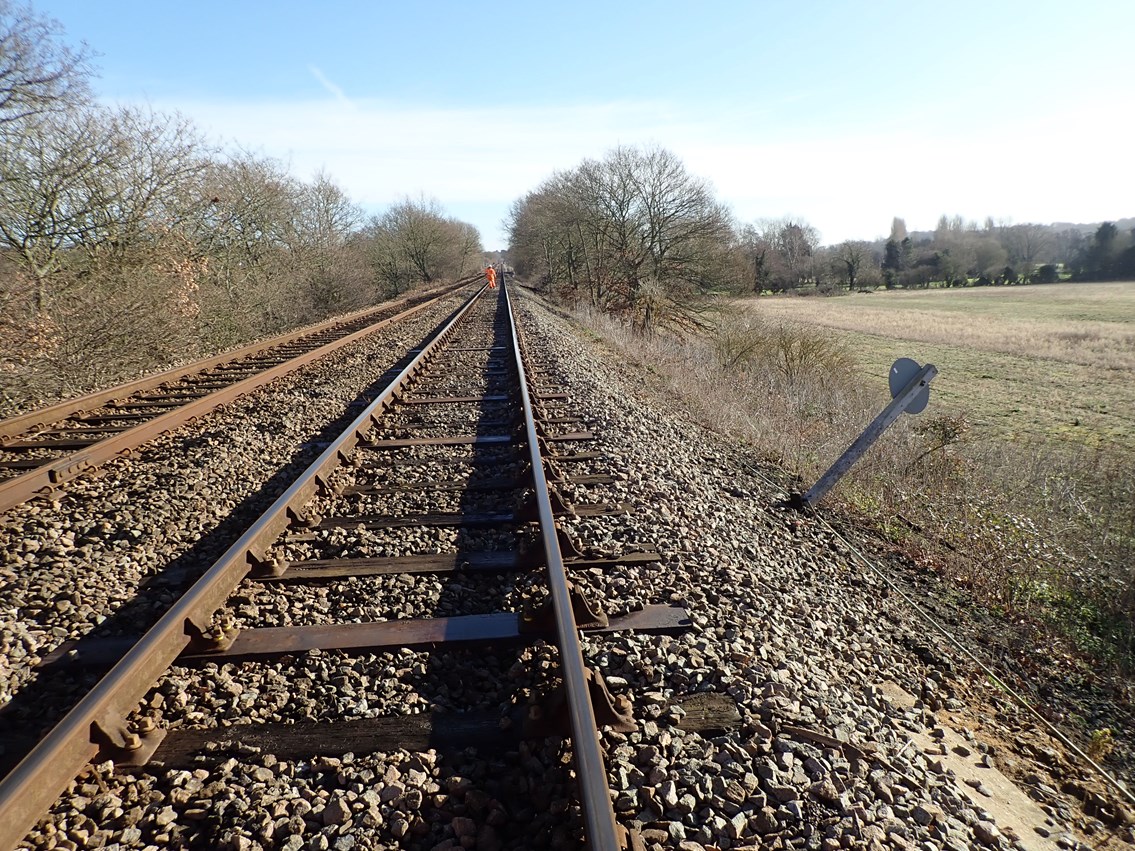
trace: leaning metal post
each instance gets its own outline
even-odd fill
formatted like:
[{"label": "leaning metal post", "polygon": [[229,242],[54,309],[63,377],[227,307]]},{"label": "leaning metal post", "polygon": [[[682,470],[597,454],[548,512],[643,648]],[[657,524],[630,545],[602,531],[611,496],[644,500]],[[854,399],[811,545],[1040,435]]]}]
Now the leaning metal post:
[{"label": "leaning metal post", "polygon": [[916,401],[937,374],[938,370],[933,364],[927,364],[916,373],[901,391],[897,393],[891,402],[867,427],[855,441],[819,480],[816,484],[803,495],[802,501],[805,506],[814,506],[846,473],[854,464],[873,444],[884,431],[909,407]]}]

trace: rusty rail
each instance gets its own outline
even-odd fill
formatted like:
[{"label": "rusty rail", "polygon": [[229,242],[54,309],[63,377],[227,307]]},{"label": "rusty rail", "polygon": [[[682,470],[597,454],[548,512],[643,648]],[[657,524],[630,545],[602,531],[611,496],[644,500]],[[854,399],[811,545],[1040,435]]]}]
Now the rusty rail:
[{"label": "rusty rail", "polygon": [[262,564],[267,549],[325,483],[327,475],[341,463],[402,391],[403,386],[422,369],[485,290],[481,286],[382,392],[190,589],[0,783],[0,848],[14,848],[83,768],[101,752],[122,756],[147,750],[149,744],[126,727],[129,715],[172,663],[192,643],[208,645],[210,619],[246,575]]},{"label": "rusty rail", "polygon": [[[0,513],[69,481],[123,453],[149,441],[272,381],[357,341],[381,328],[419,312],[450,292],[446,290],[409,308],[348,335],[204,396],[61,458],[45,460],[44,465],[0,483]],[[244,358],[341,324],[340,321],[310,328],[194,364],[64,403],[3,422],[0,440],[14,429],[29,427],[46,422],[55,422],[79,411],[92,408],[112,399],[134,394],[212,367]],[[365,315],[366,310],[350,316]]]},{"label": "rusty rail", "polygon": [[602,750],[575,618],[540,449],[540,439],[517,331],[517,321],[507,285],[502,285],[510,316],[513,351],[519,376],[527,439],[535,488],[535,495],[545,556],[571,728],[574,755],[589,848],[599,851],[620,851],[624,846],[614,814]]}]

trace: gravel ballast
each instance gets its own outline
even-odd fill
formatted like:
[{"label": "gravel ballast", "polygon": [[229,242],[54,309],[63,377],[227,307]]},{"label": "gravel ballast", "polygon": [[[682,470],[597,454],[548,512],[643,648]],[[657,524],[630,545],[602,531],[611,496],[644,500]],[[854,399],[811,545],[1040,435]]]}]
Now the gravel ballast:
[{"label": "gravel ballast", "polygon": [[[693,627],[680,637],[622,634],[586,638],[584,653],[603,673],[611,690],[634,703],[635,731],[604,734],[616,815],[653,849],[839,848],[996,849],[1121,847],[1133,838],[1113,797],[1058,750],[1036,761],[1012,747],[1026,722],[989,696],[979,680],[823,523],[779,507],[786,495],[746,452],[688,420],[671,400],[653,395],[642,375],[582,338],[537,298],[519,295],[528,353],[571,401],[548,408],[585,417],[603,461],[573,465],[571,473],[615,472],[615,484],[568,488],[568,501],[627,503],[626,515],[563,519],[564,530],[589,552],[659,551],[663,563],[590,571],[572,578],[612,615],[657,603],[686,606]],[[329,399],[344,407],[368,386],[366,360],[380,371],[438,318],[288,379],[71,487],[92,503],[23,507],[5,517],[5,550],[12,557],[0,595],[6,672],[1,699],[51,693],[29,674],[38,654],[89,631],[132,633],[167,607],[181,582],[142,584],[166,571],[195,577],[270,499],[276,479],[299,469],[319,451],[294,446],[320,439]],[[132,775],[92,766],[28,839],[28,847],[369,848],[577,848],[579,821],[565,746],[550,738],[503,751],[350,754],[297,761],[233,747],[191,768]],[[521,653],[397,652],[351,655],[315,651],[276,665],[229,664],[174,669],[148,699],[148,708],[168,724],[206,726],[496,708],[520,702],[554,671],[555,649],[537,643]],[[307,587],[300,605],[281,602],[277,590],[247,594],[230,608],[248,625],[347,616],[372,621],[443,609],[448,595],[489,594],[509,608],[524,596],[515,579],[381,578]],[[1039,812],[1023,830],[1002,811],[995,776],[1010,775]],[[720,729],[692,731],[685,718],[709,697],[735,713]],[[420,551],[436,539],[407,544],[375,534],[360,543],[378,555]],[[962,757],[978,765],[977,781],[963,781],[948,759]],[[398,503],[418,510],[409,494]]]},{"label": "gravel ballast", "polygon": [[[334,432],[328,425],[339,419],[341,429],[358,410],[353,407],[383,371],[398,360],[462,302],[462,296],[449,296],[397,328],[387,327],[357,343],[243,398],[67,485],[57,502],[38,501],[19,506],[0,516],[0,549],[5,553],[0,586],[0,647],[5,665],[0,674],[0,708],[32,679],[34,664],[62,642],[89,634],[136,634],[166,610],[177,594],[210,565],[317,454]],[[21,714],[22,707],[8,707],[6,722]],[[44,708],[29,700],[26,712],[36,715]]]}]

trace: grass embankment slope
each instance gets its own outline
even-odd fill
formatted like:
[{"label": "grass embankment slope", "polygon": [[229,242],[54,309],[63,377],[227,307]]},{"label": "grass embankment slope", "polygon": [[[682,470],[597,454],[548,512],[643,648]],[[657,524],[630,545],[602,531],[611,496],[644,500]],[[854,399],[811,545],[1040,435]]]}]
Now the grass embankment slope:
[{"label": "grass embankment slope", "polygon": [[901,417],[824,501],[882,539],[881,554],[900,552],[918,567],[915,576],[933,572],[940,597],[956,606],[961,628],[1038,703],[1066,716],[1070,726],[1101,759],[1114,747],[1111,764],[1129,771],[1135,764],[1131,717],[1135,699],[1135,346],[1135,282],[861,294],[833,298],[751,297],[720,303],[705,334],[634,334],[621,322],[600,311],[581,311],[584,323],[604,342],[684,406],[704,425],[748,446],[804,487],[810,486],[886,403],[888,366],[900,356],[938,365],[929,408],[917,417]]},{"label": "grass embankment slope", "polygon": [[900,355],[938,365],[929,408],[917,417],[902,417],[828,497],[883,532],[921,564],[934,567],[995,613],[1051,625],[1096,657],[1135,670],[1135,358],[1135,282],[861,294],[834,298],[750,297],[722,303],[705,335],[633,335],[605,314],[591,313],[586,320],[630,360],[643,364],[705,424],[751,447],[808,487],[886,404],[888,366]]},{"label": "grass embankment slope", "polygon": [[830,328],[851,350],[864,381],[886,391],[887,371],[894,359],[905,356],[937,365],[940,372],[933,384],[931,410],[965,415],[980,438],[1056,438],[1088,446],[1135,452],[1135,282],[1096,284],[1068,284],[869,293],[835,298],[769,298],[744,300],[741,304],[767,318]]}]

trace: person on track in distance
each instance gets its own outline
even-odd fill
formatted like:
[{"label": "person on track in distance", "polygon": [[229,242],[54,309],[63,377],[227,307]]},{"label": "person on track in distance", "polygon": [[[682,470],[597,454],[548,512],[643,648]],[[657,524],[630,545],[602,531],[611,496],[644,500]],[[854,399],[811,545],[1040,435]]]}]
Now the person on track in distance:
[{"label": "person on track in distance", "polygon": [[492,289],[496,289],[496,270],[491,264],[485,268],[485,275],[487,279],[489,288]]}]

